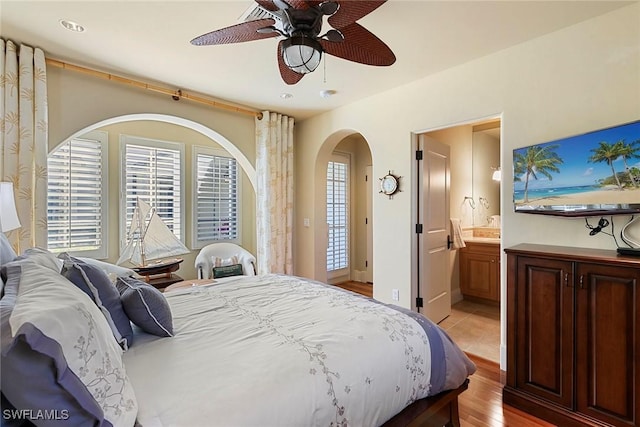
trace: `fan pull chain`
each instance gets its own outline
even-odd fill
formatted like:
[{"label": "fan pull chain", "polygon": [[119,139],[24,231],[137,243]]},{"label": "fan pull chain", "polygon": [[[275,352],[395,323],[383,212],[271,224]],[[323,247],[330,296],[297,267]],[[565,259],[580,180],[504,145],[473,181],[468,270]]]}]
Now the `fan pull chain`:
[{"label": "fan pull chain", "polygon": [[325,57],[323,59],[323,83],[327,84],[326,83],[326,54]]}]

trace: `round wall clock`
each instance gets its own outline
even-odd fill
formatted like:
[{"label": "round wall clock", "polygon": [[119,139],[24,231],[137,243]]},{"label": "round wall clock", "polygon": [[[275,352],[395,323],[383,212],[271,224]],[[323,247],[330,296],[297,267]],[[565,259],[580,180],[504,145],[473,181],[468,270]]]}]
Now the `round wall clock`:
[{"label": "round wall clock", "polygon": [[380,192],[390,197],[394,194],[399,191],[399,180],[401,177],[392,174],[390,170],[389,173],[380,179]]}]

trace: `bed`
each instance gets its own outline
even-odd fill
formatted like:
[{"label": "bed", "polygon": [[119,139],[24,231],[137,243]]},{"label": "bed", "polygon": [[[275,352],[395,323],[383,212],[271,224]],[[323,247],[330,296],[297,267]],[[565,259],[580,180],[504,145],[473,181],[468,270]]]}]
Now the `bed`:
[{"label": "bed", "polygon": [[[116,278],[117,284],[130,283],[130,290],[118,285],[122,298],[129,291],[137,298],[145,294],[150,297],[142,307],[156,326],[163,324],[167,327],[154,331],[133,320],[132,333],[122,332],[103,340],[96,354],[109,353],[108,366],[120,375],[100,392],[74,399],[82,411],[88,412],[95,425],[188,426],[344,426],[457,425],[457,397],[465,388],[475,366],[438,326],[416,313],[327,285],[298,277],[279,275],[218,278],[213,284],[174,290],[158,297],[158,291],[131,278]],[[43,291],[41,282],[46,282],[47,301],[61,295],[59,305],[75,300],[74,306],[83,305],[81,320],[91,316],[94,330],[117,329],[117,314],[112,315],[111,322],[104,322],[105,311],[66,277],[43,276],[43,269],[57,270],[49,255],[40,253],[29,261],[19,261],[20,269],[5,268],[6,285],[3,299],[3,322],[7,321],[7,306],[13,303],[9,324],[12,337],[3,332],[2,391],[15,408],[31,405],[8,391],[7,370],[18,362],[7,363],[7,348],[15,349],[16,336],[24,336],[31,331],[25,324],[49,330],[39,334],[60,341],[64,360],[49,350],[42,350],[33,339],[23,338],[25,342],[52,359],[72,377],[80,377],[82,372],[103,372],[104,362],[95,370],[73,366],[78,339],[66,344],[74,351],[64,351],[64,341],[71,333],[76,321],[66,321],[64,331],[49,327],[47,321],[25,320],[25,309],[20,310],[20,303]],[[62,393],[70,393],[68,384],[56,384]],[[84,401],[93,399],[99,403],[93,407]],[[18,375],[31,375],[29,366]],[[84,284],[91,279],[85,274],[80,276]],[[103,390],[113,390],[116,385],[116,397]]]}]

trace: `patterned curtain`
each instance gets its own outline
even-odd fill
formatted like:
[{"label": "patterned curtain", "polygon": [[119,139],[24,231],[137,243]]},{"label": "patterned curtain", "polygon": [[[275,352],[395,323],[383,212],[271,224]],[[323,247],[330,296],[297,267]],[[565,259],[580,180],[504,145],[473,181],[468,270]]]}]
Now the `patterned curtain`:
[{"label": "patterned curtain", "polygon": [[47,164],[48,142],[48,119],[45,57],[41,49],[20,45],[19,49],[12,41],[0,39],[2,50],[0,59],[0,181],[13,183],[17,210],[22,228],[8,232],[7,237],[18,254],[33,246],[47,247]]},{"label": "patterned curtain", "polygon": [[262,119],[256,119],[256,141],[257,151],[256,162],[257,184],[256,194],[257,204],[257,268],[259,274],[276,273],[293,274],[292,249],[293,206],[293,135],[294,119],[277,113],[263,112]]}]

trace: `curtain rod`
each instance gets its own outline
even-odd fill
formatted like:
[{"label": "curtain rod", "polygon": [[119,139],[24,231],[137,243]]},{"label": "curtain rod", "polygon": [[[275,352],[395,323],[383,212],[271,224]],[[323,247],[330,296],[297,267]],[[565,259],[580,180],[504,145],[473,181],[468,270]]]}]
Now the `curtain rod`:
[{"label": "curtain rod", "polygon": [[216,108],[223,109],[239,113],[256,117],[262,119],[262,113],[260,112],[216,101],[203,97],[182,92],[182,90],[173,90],[163,87],[99,71],[87,68],[50,58],[45,58],[47,65],[79,72],[90,75],[95,77],[113,81],[152,91],[157,92],[171,96],[175,100],[185,99],[204,104]]}]

